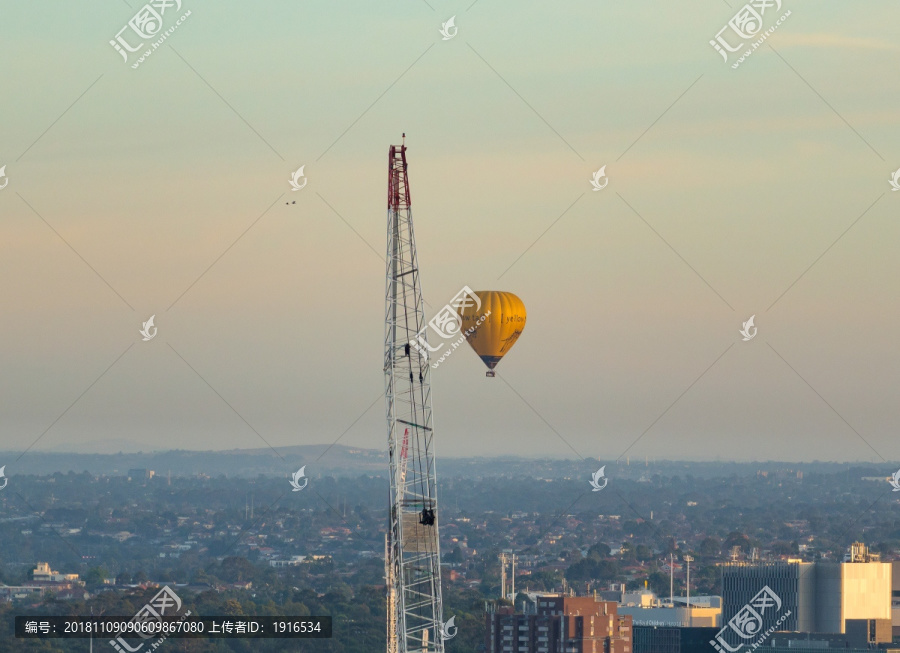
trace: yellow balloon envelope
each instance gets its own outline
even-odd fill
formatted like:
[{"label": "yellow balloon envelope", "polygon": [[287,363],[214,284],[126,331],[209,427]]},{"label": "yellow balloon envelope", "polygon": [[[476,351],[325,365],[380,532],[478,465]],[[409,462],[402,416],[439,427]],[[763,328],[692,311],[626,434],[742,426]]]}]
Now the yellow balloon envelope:
[{"label": "yellow balloon envelope", "polygon": [[526,311],[523,303],[514,293],[497,291],[475,291],[480,301],[480,306],[472,305],[460,308],[459,313],[462,320],[462,331],[467,333],[470,328],[475,330],[467,335],[468,343],[489,369],[485,375],[491,377],[495,376],[494,368],[517,341],[523,330],[526,322]]}]

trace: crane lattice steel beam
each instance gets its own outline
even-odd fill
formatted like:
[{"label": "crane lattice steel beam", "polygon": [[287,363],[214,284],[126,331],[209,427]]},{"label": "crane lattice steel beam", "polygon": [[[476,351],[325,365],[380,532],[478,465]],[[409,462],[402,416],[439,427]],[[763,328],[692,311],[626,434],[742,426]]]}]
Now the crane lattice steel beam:
[{"label": "crane lattice steel beam", "polygon": [[390,147],[389,155],[385,339],[384,367],[387,429],[390,467],[390,520],[386,554],[387,614],[387,653],[444,653],[436,477],[433,444],[430,368],[421,350],[409,344],[418,336],[424,340],[425,316],[414,237],[404,135],[403,145]]}]

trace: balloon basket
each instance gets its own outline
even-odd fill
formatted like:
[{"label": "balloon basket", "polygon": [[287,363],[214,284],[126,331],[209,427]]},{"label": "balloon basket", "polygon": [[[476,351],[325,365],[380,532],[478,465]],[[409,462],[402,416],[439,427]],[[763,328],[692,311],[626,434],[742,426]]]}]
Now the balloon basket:
[{"label": "balloon basket", "polygon": [[496,376],[495,371],[493,370],[488,370],[486,373],[486,377],[492,378]]}]

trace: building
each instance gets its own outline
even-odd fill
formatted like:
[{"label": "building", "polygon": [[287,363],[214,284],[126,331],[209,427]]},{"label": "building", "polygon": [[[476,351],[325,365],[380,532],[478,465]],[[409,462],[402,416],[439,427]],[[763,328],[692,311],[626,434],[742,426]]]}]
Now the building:
[{"label": "building", "polygon": [[722,602],[719,596],[703,596],[691,597],[689,607],[686,597],[676,597],[672,602],[660,600],[654,592],[647,590],[623,593],[618,606],[618,614],[632,616],[634,626],[679,627],[721,627]]},{"label": "building", "polygon": [[62,574],[51,569],[48,562],[38,562],[36,568],[31,572],[34,582],[60,583],[64,582],[75,583],[79,582],[79,574]]},{"label": "building", "polygon": [[84,589],[83,583],[79,582],[53,582],[21,586],[12,586],[0,585],[0,601],[10,602],[15,601],[25,601],[38,602],[50,596],[57,600],[86,600],[90,598],[90,594]]},{"label": "building", "polygon": [[763,632],[774,626],[779,631],[791,631],[807,633],[847,633],[847,625],[850,620],[891,621],[892,565],[869,553],[863,544],[855,542],[841,563],[818,562],[811,563],[794,560],[775,562],[727,563],[723,565],[723,623],[739,635],[739,627],[729,625],[734,616],[744,620],[750,613],[754,621],[761,622],[754,632]]},{"label": "building", "polygon": [[632,617],[617,614],[617,603],[598,600],[592,597],[574,597],[555,594],[540,594],[531,612],[515,614],[513,606],[493,606],[485,616],[486,628],[486,653],[632,653]]},{"label": "building", "polygon": [[0,601],[28,600],[39,601],[43,599],[45,591],[45,587],[41,586],[12,586],[0,585]]},{"label": "building", "polygon": [[719,627],[722,611],[721,607],[665,605],[657,606],[618,606],[618,613],[622,615],[631,615],[634,626],[698,627]]},{"label": "building", "polygon": [[891,621],[887,619],[846,619],[845,636],[849,647],[862,648],[875,648],[881,644],[891,644],[893,640]]},{"label": "building", "polygon": [[85,600],[90,596],[84,589],[84,582],[79,580],[78,574],[64,574],[51,569],[49,563],[39,561],[32,573],[33,581],[27,585],[19,586],[8,586],[0,584],[0,601],[43,600],[46,596],[51,595],[60,600]]},{"label": "building", "polygon": [[891,621],[891,598],[892,564],[877,562],[846,562],[842,563],[816,563],[816,632],[829,633],[846,633],[847,621],[852,620],[882,620]]},{"label": "building", "polygon": [[287,559],[275,559],[269,560],[269,565],[276,568],[298,566],[304,563],[307,556],[299,555],[294,555]]},{"label": "building", "polygon": [[770,642],[773,648],[805,649],[815,648],[820,649],[824,648],[831,649],[881,650],[892,643],[891,624],[886,620],[852,620],[847,620],[847,633],[775,633]]},{"label": "building", "polygon": [[633,641],[634,653],[691,653],[712,651],[709,642],[716,634],[718,629],[713,627],[667,627],[634,625]]},{"label": "building", "polygon": [[[797,653],[797,647],[765,647],[765,653]],[[872,649],[866,648],[861,649],[853,648],[841,648],[841,653],[872,653]],[[880,653],[900,653],[900,648],[892,647],[875,649]]]},{"label": "building", "polygon": [[894,637],[900,638],[900,563],[892,564],[892,624]]},{"label": "building", "polygon": [[867,547],[865,544],[858,542],[854,542],[850,547],[847,553],[844,554],[843,562],[876,562],[880,561],[880,555],[869,552]]},{"label": "building", "polygon": [[779,630],[806,632],[816,632],[816,616],[815,603],[816,587],[815,564],[792,559],[786,562],[730,562],[722,565],[723,576],[722,589],[723,601],[722,605],[723,625],[736,616],[766,587],[779,598],[781,605],[777,610],[756,610],[762,618],[761,632],[776,625],[776,621],[789,611],[788,617],[777,626]]}]

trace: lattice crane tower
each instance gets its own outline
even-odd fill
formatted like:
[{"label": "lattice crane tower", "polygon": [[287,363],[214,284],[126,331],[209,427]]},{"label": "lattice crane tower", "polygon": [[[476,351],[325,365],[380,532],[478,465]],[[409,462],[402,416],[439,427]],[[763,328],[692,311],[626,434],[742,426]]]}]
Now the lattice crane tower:
[{"label": "lattice crane tower", "polygon": [[429,366],[423,350],[410,344],[417,336],[424,339],[425,317],[413,228],[404,134],[403,145],[389,148],[386,279],[385,352],[384,362],[386,411],[390,472],[390,522],[386,545],[387,623],[387,653],[440,653],[444,652],[437,499]]}]

